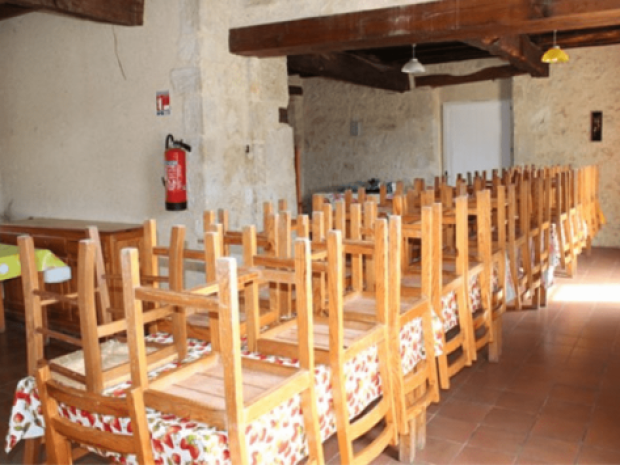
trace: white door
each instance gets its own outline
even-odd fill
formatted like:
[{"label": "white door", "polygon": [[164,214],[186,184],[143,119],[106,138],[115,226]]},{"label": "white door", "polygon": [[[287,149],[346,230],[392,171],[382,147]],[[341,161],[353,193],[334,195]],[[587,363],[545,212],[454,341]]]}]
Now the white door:
[{"label": "white door", "polygon": [[492,169],[499,169],[511,166],[512,162],[512,118],[510,101],[496,101],[468,102],[449,102],[443,104],[443,136],[444,170],[448,172],[449,182],[454,185],[457,174],[470,172],[487,170],[489,174]]}]

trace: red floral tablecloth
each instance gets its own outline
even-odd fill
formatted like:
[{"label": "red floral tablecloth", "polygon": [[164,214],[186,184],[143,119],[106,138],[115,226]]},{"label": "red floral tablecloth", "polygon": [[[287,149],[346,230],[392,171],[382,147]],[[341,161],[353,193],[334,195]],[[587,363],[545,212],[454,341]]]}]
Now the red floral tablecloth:
[{"label": "red floral tablecloth", "polygon": [[[542,283],[545,289],[550,289],[554,283],[554,276],[555,268],[560,265],[560,243],[556,224],[550,224],[549,250],[548,267],[542,272]],[[516,252],[517,262],[517,269],[519,278],[524,277],[523,258],[521,254],[521,248],[518,248]],[[535,259],[534,240],[530,237],[529,247],[531,262],[534,263]],[[511,286],[511,291],[514,291],[514,287],[510,278],[510,275],[507,275],[507,280]],[[511,302],[517,294],[511,294],[511,298],[507,298],[507,302]],[[541,252],[544,247],[544,244],[541,240]],[[564,229],[562,225],[562,234],[564,233]]]},{"label": "red floral tablecloth", "polygon": [[[149,425],[154,454],[157,464],[230,464],[227,433],[204,424],[147,408],[147,421]],[[297,397],[283,403],[271,412],[254,421],[247,429],[248,450],[254,464],[294,464],[302,460],[307,453],[300,399]],[[378,370],[376,346],[359,354],[345,365],[349,417],[353,418],[362,412],[370,403],[381,395],[381,382]],[[7,454],[19,440],[39,437],[44,434],[44,423],[34,378],[28,376],[19,382],[16,390],[5,447]],[[331,371],[326,365],[316,365],[315,378],[321,436],[323,441],[336,432],[336,424],[331,387]],[[421,319],[414,319],[401,330],[400,350],[404,373],[408,373],[422,360],[426,358]],[[458,309],[456,295],[454,291],[442,298],[443,323],[433,311],[433,329],[436,355],[441,355],[443,346],[443,333],[458,324]],[[128,432],[129,419],[93,415],[87,412],[64,407],[60,409],[64,416],[82,424],[109,431]],[[210,343],[191,339],[189,343],[189,354],[185,362],[194,360],[210,352]],[[243,351],[245,357],[265,359],[274,363],[294,366],[297,361]],[[480,301],[480,288],[477,276],[470,280],[470,297],[474,310]],[[160,333],[149,337],[150,342],[171,343],[169,334]],[[125,383],[106,391],[108,395],[121,396],[130,383]],[[135,463],[135,456],[121,457],[114,454],[106,454],[122,463]],[[177,364],[170,364],[148,374],[152,378],[164,371],[174,368]]]},{"label": "red floral tablecloth", "polygon": [[[156,462],[163,464],[230,464],[226,431],[220,431],[205,424],[147,409],[147,418]],[[248,450],[254,464],[296,464],[307,455],[300,399],[297,397],[283,403],[271,412],[254,421],[247,429]],[[361,413],[370,403],[381,395],[381,382],[378,370],[376,347],[372,347],[361,353],[345,365],[346,384],[350,418]],[[44,423],[34,378],[28,377],[21,380],[17,385],[5,448],[7,454],[19,440],[39,437],[44,434]],[[322,441],[335,433],[336,427],[331,388],[331,373],[327,366],[317,365],[315,375]],[[109,431],[128,432],[129,419],[93,415],[88,412],[62,407],[60,413],[76,422]],[[424,356],[421,344],[415,341],[420,339],[422,333],[416,333],[416,326],[413,321],[401,332],[401,346],[404,365],[412,368]],[[190,340],[188,362],[210,352],[210,344],[196,340]],[[243,356],[265,359],[284,365],[296,365],[296,360],[253,354],[246,351]],[[130,383],[125,383],[107,391],[106,395],[121,396]],[[113,454],[105,454],[122,463],[135,463],[135,456],[122,457]],[[162,343],[170,342],[170,335],[158,334],[148,339]],[[152,377],[177,365],[171,364],[149,374]]]}]

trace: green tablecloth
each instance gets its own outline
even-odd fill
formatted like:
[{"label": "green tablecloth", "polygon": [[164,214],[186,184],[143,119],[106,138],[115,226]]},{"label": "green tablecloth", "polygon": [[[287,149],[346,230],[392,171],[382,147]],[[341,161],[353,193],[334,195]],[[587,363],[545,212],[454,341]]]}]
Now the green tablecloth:
[{"label": "green tablecloth", "polygon": [[[38,270],[44,272],[44,276],[45,282],[52,283],[65,281],[71,278],[71,271],[69,267],[53,253],[49,250],[43,249],[36,249],[35,252],[36,265]],[[21,276],[21,267],[18,247],[13,245],[0,244],[0,281],[15,278]]]}]

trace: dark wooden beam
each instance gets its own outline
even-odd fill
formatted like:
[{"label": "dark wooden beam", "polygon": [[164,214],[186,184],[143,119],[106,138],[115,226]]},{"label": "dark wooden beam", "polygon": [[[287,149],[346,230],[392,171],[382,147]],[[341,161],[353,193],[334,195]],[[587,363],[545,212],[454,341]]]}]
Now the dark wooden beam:
[{"label": "dark wooden beam", "polygon": [[514,76],[526,74],[524,71],[509,65],[504,66],[490,67],[468,75],[456,75],[443,74],[415,77],[415,87],[438,87],[463,84],[490,80],[510,78]]},{"label": "dark wooden beam", "polygon": [[34,9],[21,7],[4,3],[0,5],[0,20],[8,19],[14,17],[20,16],[37,10]]},{"label": "dark wooden beam", "polygon": [[478,39],[482,37],[500,37],[514,35],[546,33],[555,30],[561,31],[594,28],[620,24],[620,0],[442,0],[433,2],[357,12],[231,29],[229,37],[230,52],[241,55],[264,57],[321,53],[337,51],[386,47],[406,44]]},{"label": "dark wooden beam", "polygon": [[289,74],[300,74],[304,76],[319,76],[370,87],[399,92],[404,92],[410,89],[409,77],[398,69],[383,65],[376,64],[355,55],[342,53],[327,54],[292,56],[288,56],[288,66]]},{"label": "dark wooden beam", "polygon": [[470,40],[466,41],[467,44],[486,51],[494,55],[509,62],[511,65],[528,73],[534,77],[549,77],[549,65],[541,62],[541,58],[544,52],[537,46],[526,36],[505,36],[503,37],[489,37],[477,40]]},{"label": "dark wooden beam", "polygon": [[27,8],[33,8],[51,11],[96,21],[128,26],[137,26],[143,24],[144,8],[144,0],[9,0],[11,4]]},{"label": "dark wooden beam", "polygon": [[[608,45],[612,45],[620,43],[620,29],[607,29],[607,30],[567,33],[557,36],[557,44],[564,48],[570,48],[596,46]],[[545,50],[553,45],[553,35],[549,34],[542,37],[537,38],[536,42],[541,48]]]},{"label": "dark wooden beam", "polygon": [[289,124],[288,111],[288,109],[286,108],[279,108],[279,122],[285,124]]},{"label": "dark wooden beam", "polygon": [[289,95],[292,96],[303,96],[303,88],[300,86],[295,86],[289,85],[288,90],[289,88]]}]

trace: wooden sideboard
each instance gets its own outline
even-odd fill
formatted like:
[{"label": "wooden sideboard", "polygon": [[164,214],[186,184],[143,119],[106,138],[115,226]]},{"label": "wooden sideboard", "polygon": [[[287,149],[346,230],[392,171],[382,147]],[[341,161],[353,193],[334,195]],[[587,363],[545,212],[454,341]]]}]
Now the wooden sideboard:
[{"label": "wooden sideboard", "polygon": [[[26,234],[33,236],[35,247],[49,249],[72,268],[72,280],[59,284],[45,284],[49,290],[66,293],[77,291],[77,280],[78,242],[87,236],[86,227],[95,226],[99,229],[107,274],[120,274],[120,250],[126,247],[141,247],[143,234],[143,225],[112,223],[94,221],[34,218],[0,224],[0,243],[16,244],[18,236]],[[48,312],[48,321],[51,327],[74,333],[79,331],[79,320],[77,308],[65,303],[50,305]],[[4,281],[4,300],[7,317],[24,320],[24,308],[21,278]],[[122,295],[120,283],[110,282],[111,304],[113,308],[122,308]]]}]

